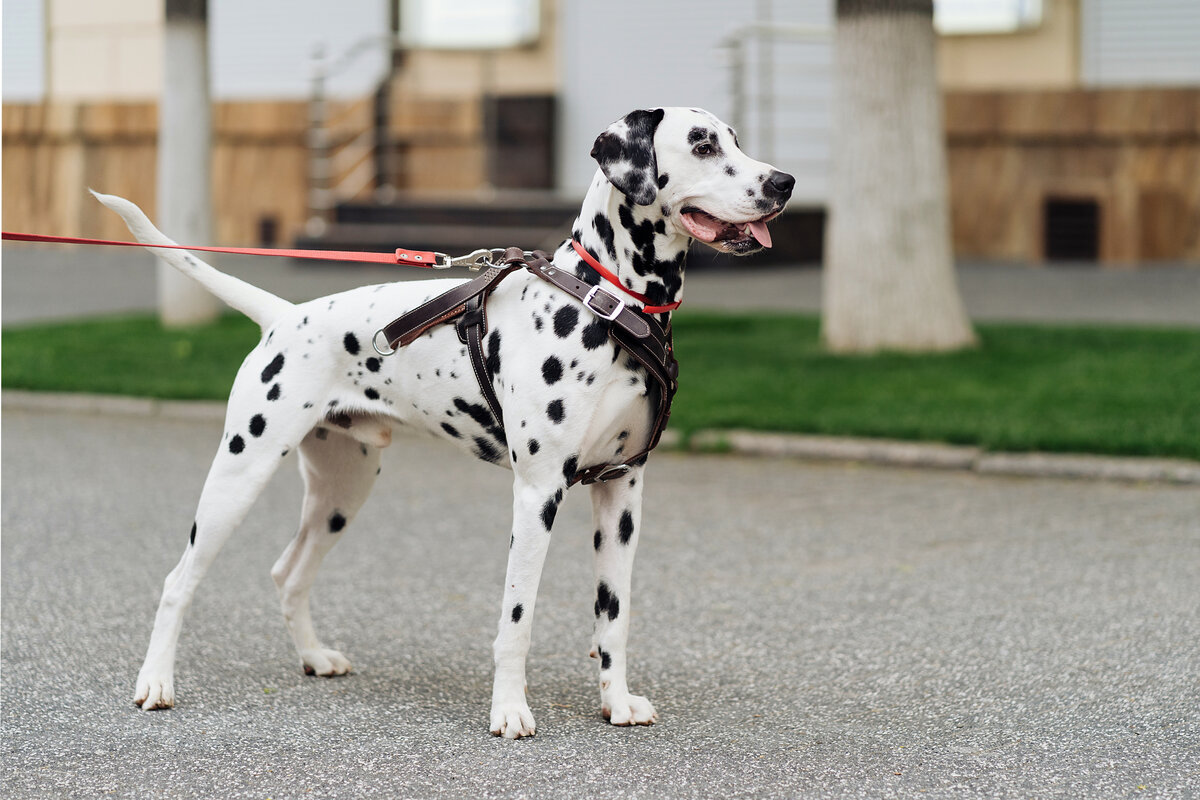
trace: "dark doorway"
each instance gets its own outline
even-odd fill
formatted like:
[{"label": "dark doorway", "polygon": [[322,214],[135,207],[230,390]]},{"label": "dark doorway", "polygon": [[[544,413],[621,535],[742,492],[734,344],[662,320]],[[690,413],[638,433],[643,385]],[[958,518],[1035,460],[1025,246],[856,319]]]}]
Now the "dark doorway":
[{"label": "dark doorway", "polygon": [[1059,199],[1047,198],[1044,207],[1044,256],[1049,261],[1098,261],[1100,237],[1100,209],[1096,200],[1078,199]]}]

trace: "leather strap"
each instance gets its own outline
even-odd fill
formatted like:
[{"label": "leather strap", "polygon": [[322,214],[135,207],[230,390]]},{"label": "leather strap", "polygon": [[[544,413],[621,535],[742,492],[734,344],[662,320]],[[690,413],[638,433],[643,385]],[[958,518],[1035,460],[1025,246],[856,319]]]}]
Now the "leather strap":
[{"label": "leather strap", "polygon": [[674,358],[671,336],[651,317],[624,305],[622,301],[600,288],[580,280],[574,275],[554,267],[543,251],[535,251],[525,263],[529,271],[579,300],[590,311],[597,316],[610,321],[609,335],[643,366],[657,385],[660,394],[658,410],[650,436],[645,448],[620,465],[600,464],[578,471],[569,484],[602,482],[622,476],[634,466],[639,465],[658,444],[669,420],[671,403],[677,390],[678,364]]},{"label": "leather strap", "polygon": [[454,321],[459,338],[467,347],[469,357],[478,384],[498,427],[503,429],[503,418],[500,404],[487,371],[483,347],[483,339],[487,329],[486,316],[486,299],[502,280],[524,264],[524,252],[518,248],[510,248],[504,252],[503,266],[491,267],[476,278],[435,297],[394,320],[374,335],[376,340],[381,332],[392,350],[409,344],[431,328],[439,324]]},{"label": "leather strap", "polygon": [[499,428],[504,428],[501,408],[486,367],[482,344],[487,331],[486,300],[504,278],[522,266],[541,279],[579,300],[589,312],[609,323],[608,335],[646,370],[659,392],[658,410],[646,447],[621,464],[599,464],[577,471],[568,484],[602,482],[622,476],[635,466],[640,465],[659,442],[669,420],[671,403],[677,390],[678,364],[674,358],[671,337],[654,318],[632,307],[604,289],[582,281],[573,274],[556,268],[543,251],[534,251],[528,258],[520,248],[508,248],[501,266],[492,267],[473,280],[455,287],[400,316],[379,331],[392,349],[407,345],[438,324],[454,322],[460,339],[466,344],[478,384]]},{"label": "leather strap", "polygon": [[503,267],[493,266],[471,281],[461,284],[446,292],[407,312],[386,325],[376,335],[383,334],[389,347],[393,349],[406,346],[435,325],[452,320],[466,310],[466,304],[473,298],[490,294],[501,280],[524,263],[524,252],[516,248],[510,248],[505,255]]}]

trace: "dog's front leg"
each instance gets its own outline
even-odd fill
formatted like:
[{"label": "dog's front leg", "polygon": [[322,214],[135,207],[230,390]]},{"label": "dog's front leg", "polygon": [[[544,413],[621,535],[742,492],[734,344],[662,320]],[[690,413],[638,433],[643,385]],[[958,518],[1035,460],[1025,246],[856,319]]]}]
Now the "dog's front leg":
[{"label": "dog's front leg", "polygon": [[657,721],[657,714],[649,699],[629,693],[626,675],[626,648],[631,610],[631,575],[640,526],[643,468],[636,468],[620,480],[592,485],[593,518],[596,530],[594,535],[596,591],[594,609],[596,620],[592,656],[600,660],[601,713],[615,725],[649,725]]},{"label": "dog's front leg", "polygon": [[536,726],[525,696],[526,685],[525,666],[530,643],[535,601],[545,556],[548,550],[551,528],[565,489],[563,480],[531,481],[518,475],[514,484],[513,524],[499,629],[494,645],[495,670],[490,723],[491,733],[508,738],[518,738],[534,735]]}]

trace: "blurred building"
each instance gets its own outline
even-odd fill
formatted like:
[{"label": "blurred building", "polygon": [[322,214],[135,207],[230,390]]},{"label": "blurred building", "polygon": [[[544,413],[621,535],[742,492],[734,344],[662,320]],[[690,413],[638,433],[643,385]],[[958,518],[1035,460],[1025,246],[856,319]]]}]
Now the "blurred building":
[{"label": "blurred building", "polygon": [[[215,111],[213,184],[219,240],[229,243],[285,243],[305,234],[341,245],[446,247],[553,240],[595,170],[587,154],[597,132],[631,108],[658,105],[705,106],[736,126],[746,150],[797,175],[795,209],[777,240],[786,258],[819,259],[831,130],[833,0],[610,0],[603,4],[548,0],[291,0],[209,0],[211,74]],[[1195,0],[939,0],[937,8],[956,253],[963,257],[1041,262],[1062,257],[1118,264],[1160,259],[1200,262],[1200,4]],[[153,209],[157,98],[162,88],[163,0],[7,0],[3,5],[3,211],[6,228],[90,235],[120,235],[120,228],[82,192],[86,186],[123,194]]]}]

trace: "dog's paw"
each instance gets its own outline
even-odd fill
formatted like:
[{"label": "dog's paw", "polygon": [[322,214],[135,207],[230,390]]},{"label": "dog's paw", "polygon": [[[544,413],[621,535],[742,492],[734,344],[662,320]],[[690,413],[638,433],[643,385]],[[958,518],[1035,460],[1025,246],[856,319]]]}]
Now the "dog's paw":
[{"label": "dog's paw", "polygon": [[511,739],[534,736],[536,730],[536,725],[531,711],[527,703],[523,702],[496,703],[492,708],[490,730],[493,735]]},{"label": "dog's paw", "polygon": [[173,708],[175,701],[173,682],[171,678],[152,678],[139,676],[134,701],[144,711]]},{"label": "dog's paw", "polygon": [[647,697],[626,694],[621,697],[611,696],[602,700],[602,716],[615,726],[646,725],[651,725],[657,722],[657,713]]},{"label": "dog's paw", "polygon": [[303,670],[308,675],[331,677],[345,675],[351,671],[351,662],[339,652],[335,650],[319,648],[300,651]]}]

